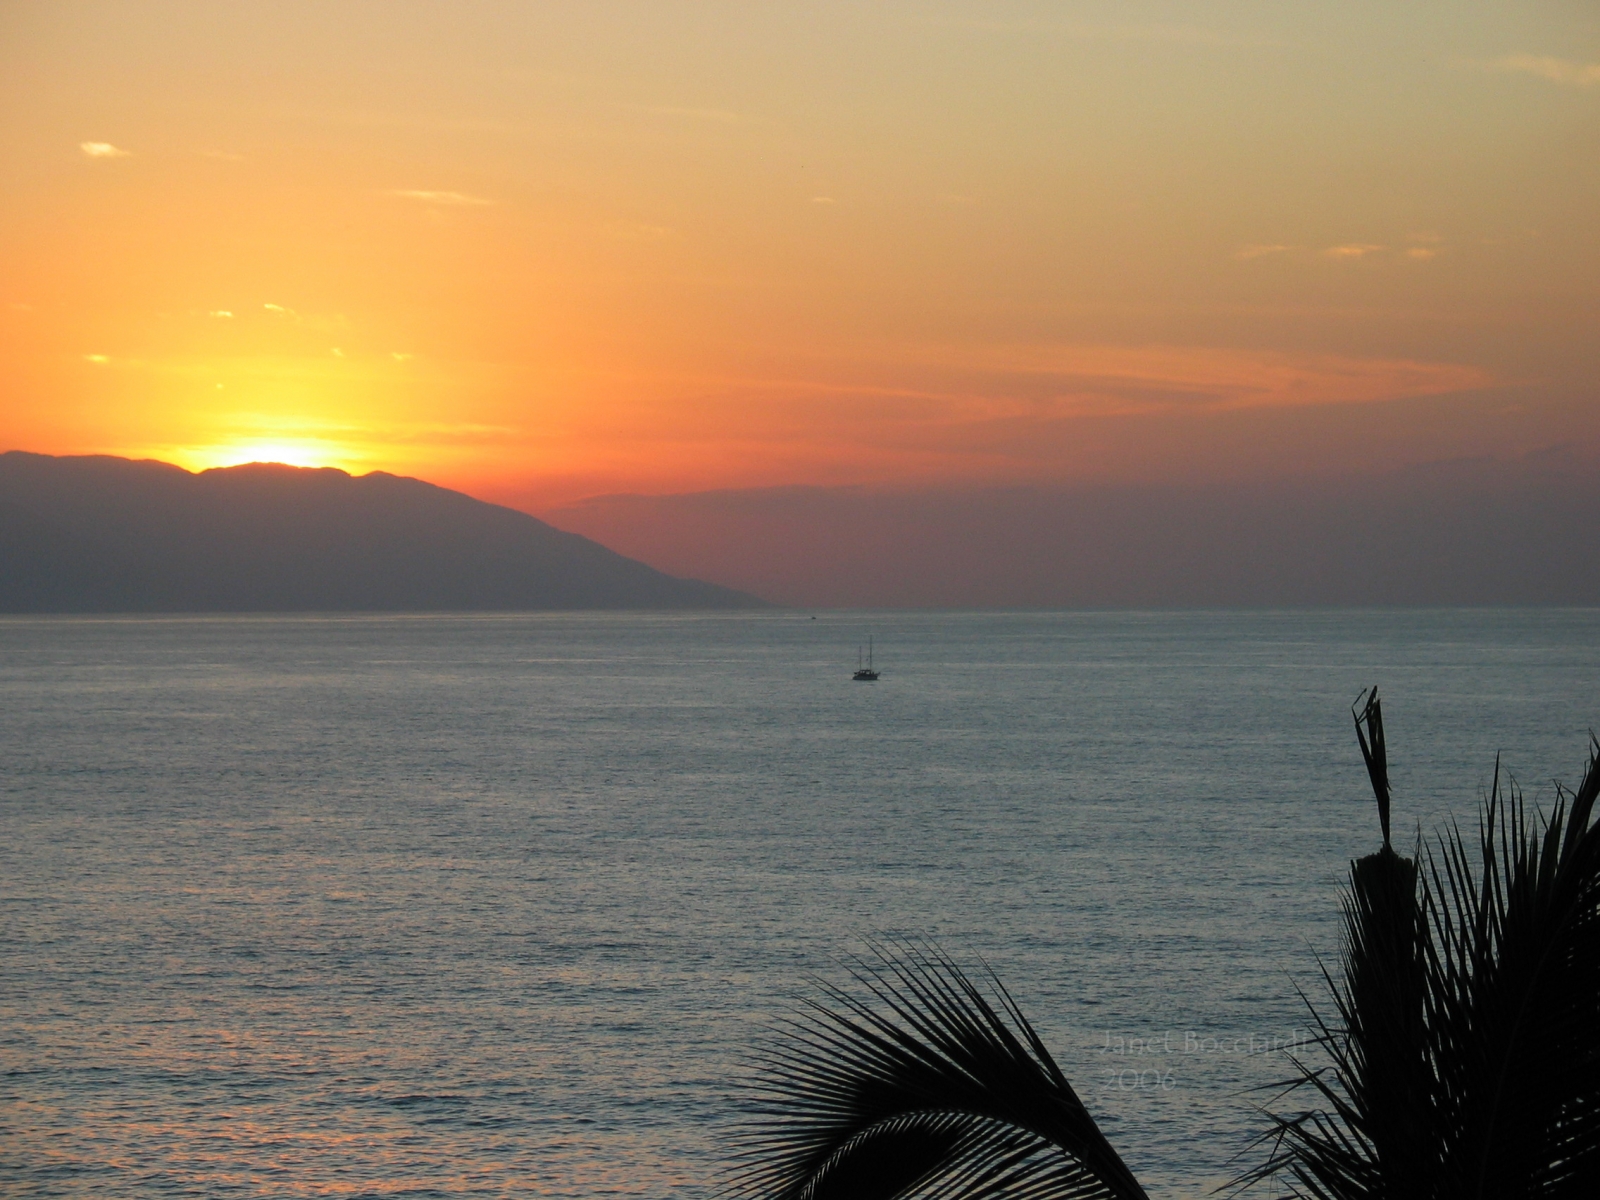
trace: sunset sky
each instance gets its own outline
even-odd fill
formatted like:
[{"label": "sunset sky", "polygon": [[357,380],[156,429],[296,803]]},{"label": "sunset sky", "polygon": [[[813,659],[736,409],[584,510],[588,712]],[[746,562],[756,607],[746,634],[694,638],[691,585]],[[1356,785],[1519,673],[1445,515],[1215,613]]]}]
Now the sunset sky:
[{"label": "sunset sky", "polygon": [[804,485],[897,488],[1263,480],[1600,444],[1600,13],[1591,0],[1265,2],[497,3],[6,2],[0,21],[0,449],[158,457],[193,469],[259,459],[411,474],[539,513],[614,492],[649,495]]}]

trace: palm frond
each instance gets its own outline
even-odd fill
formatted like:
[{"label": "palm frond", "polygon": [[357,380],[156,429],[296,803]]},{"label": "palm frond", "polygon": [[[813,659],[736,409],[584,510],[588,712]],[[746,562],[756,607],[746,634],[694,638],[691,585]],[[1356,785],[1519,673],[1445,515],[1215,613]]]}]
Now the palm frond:
[{"label": "palm frond", "polygon": [[750,1096],[751,1119],[738,1134],[726,1195],[770,1200],[890,1200],[894,1197],[973,1200],[1004,1195],[1022,1200],[1130,1200],[1146,1194],[1105,1138],[1037,1035],[998,980],[990,975],[991,997],[936,948],[906,943],[873,947],[876,961],[856,960],[850,970],[862,994],[823,984],[825,1001],[808,1001],[765,1055]]},{"label": "palm frond", "polygon": [[1352,709],[1358,740],[1377,802],[1384,847],[1390,847],[1390,809],[1391,797],[1387,766],[1386,743],[1377,688],[1375,686],[1361,693]]},{"label": "palm frond", "polygon": [[[1322,969],[1336,1012],[1325,1021],[1307,1001],[1328,1066],[1298,1062],[1284,1092],[1310,1101],[1303,1111],[1273,1116],[1268,1161],[1234,1181],[1235,1188],[1286,1176],[1293,1195],[1321,1200],[1589,1200],[1600,1195],[1600,828],[1591,820],[1600,797],[1600,740],[1593,739],[1583,781],[1573,794],[1560,790],[1547,820],[1495,772],[1474,840],[1452,825],[1417,859],[1396,854],[1389,839],[1389,784],[1381,710],[1374,688],[1356,715],[1357,732],[1379,809],[1383,847],[1351,864],[1339,979]],[[937,949],[901,942],[853,965],[856,992],[823,985],[824,1000],[807,1001],[763,1059],[724,1194],[739,1200],[1119,1200],[1146,1195],[993,973],[985,991]]]},{"label": "palm frond", "polygon": [[1541,819],[1514,785],[1501,789],[1498,765],[1474,843],[1455,826],[1439,837],[1422,871],[1387,848],[1353,864],[1346,918],[1345,982],[1332,987],[1339,1025],[1318,1024],[1332,1067],[1322,1072],[1300,1064],[1294,1086],[1309,1088],[1320,1108],[1274,1118],[1275,1151],[1267,1163],[1237,1180],[1241,1186],[1283,1173],[1295,1180],[1296,1194],[1330,1200],[1358,1197],[1550,1199],[1600,1196],[1600,829],[1590,823],[1600,784],[1600,743],[1596,743],[1577,793],[1561,793],[1549,818]]},{"label": "palm frond", "polygon": [[1560,795],[1548,821],[1530,813],[1519,789],[1493,790],[1480,823],[1476,863],[1458,830],[1441,839],[1437,857],[1430,854],[1428,912],[1431,936],[1428,970],[1430,1056],[1437,1080],[1441,1194],[1495,1197],[1592,1197],[1600,1193],[1600,828],[1589,823],[1600,781],[1600,762],[1593,753],[1577,795]]}]

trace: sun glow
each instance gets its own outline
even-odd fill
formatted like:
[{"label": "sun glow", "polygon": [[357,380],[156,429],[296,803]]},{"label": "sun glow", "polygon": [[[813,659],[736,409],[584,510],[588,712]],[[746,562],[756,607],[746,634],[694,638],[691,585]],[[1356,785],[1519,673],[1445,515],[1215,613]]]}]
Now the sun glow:
[{"label": "sun glow", "polygon": [[189,448],[171,455],[169,459],[190,470],[196,471],[254,463],[273,463],[306,468],[336,467],[355,473],[362,465],[348,448],[315,438],[256,440]]},{"label": "sun glow", "polygon": [[[166,4],[37,5],[0,35],[0,160],[17,184],[0,190],[0,449],[156,459],[197,471],[259,461],[411,476],[538,513],[597,497],[779,488],[965,489],[1292,478],[1598,445],[1600,246],[1593,229],[1592,181],[1567,151],[1600,126],[1600,33],[1570,5],[1483,6],[1499,15],[1458,19],[1459,4],[1420,0],[1458,39],[1441,58],[1432,17],[1390,17],[1384,4],[1250,6],[1182,0],[1142,8],[1180,14],[1154,25],[1105,0],[1071,6],[947,0],[936,19],[908,0],[873,6],[728,5],[716,21],[683,20],[677,4],[630,6],[630,36],[619,38],[607,5],[494,3],[386,6],[383,38],[365,38],[361,5]],[[469,63],[517,80],[492,89]]]}]

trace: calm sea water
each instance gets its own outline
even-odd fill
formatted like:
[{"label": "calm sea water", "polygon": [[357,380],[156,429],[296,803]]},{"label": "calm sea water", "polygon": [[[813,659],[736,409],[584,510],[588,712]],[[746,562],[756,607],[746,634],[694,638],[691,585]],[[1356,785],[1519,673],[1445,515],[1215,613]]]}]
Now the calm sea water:
[{"label": "calm sea water", "polygon": [[[1304,1035],[1296,981],[1320,998],[1315,955],[1337,953],[1337,895],[1349,858],[1376,848],[1378,827],[1347,712],[1359,689],[1376,681],[1385,695],[1399,829],[1470,816],[1497,754],[1533,794],[1581,773],[1589,727],[1600,724],[1600,611],[1435,611],[1217,614],[820,614],[314,618],[4,619],[0,637],[0,1191],[21,1196],[702,1196],[713,1183],[746,1052],[813,975],[843,980],[838,962],[874,934],[929,935],[964,962],[988,961],[1007,983],[1136,1173],[1160,1196],[1198,1196],[1252,1160],[1230,1161],[1262,1127],[1247,1089],[1283,1076],[1272,1047]],[[883,680],[850,683],[857,644],[872,635]]]}]

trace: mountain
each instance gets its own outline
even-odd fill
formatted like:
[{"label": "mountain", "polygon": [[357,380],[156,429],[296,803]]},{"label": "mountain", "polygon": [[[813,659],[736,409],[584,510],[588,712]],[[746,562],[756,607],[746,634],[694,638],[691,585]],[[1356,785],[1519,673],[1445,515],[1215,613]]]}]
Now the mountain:
[{"label": "mountain", "polygon": [[697,580],[676,578],[522,513],[417,480],[376,472],[358,478],[332,468],[311,469],[261,463],[192,473],[168,464],[103,456],[55,457],[14,451],[0,454],[0,612],[386,611],[755,608],[766,604],[753,596]]},{"label": "mountain", "polygon": [[540,515],[630,554],[648,548],[650,560],[673,572],[714,577],[786,604],[805,607],[1055,607],[1078,608],[1533,605],[1600,605],[1600,458],[1585,447],[1556,449],[1337,476],[1229,482],[1015,487],[787,487],[655,496],[597,497]]}]

